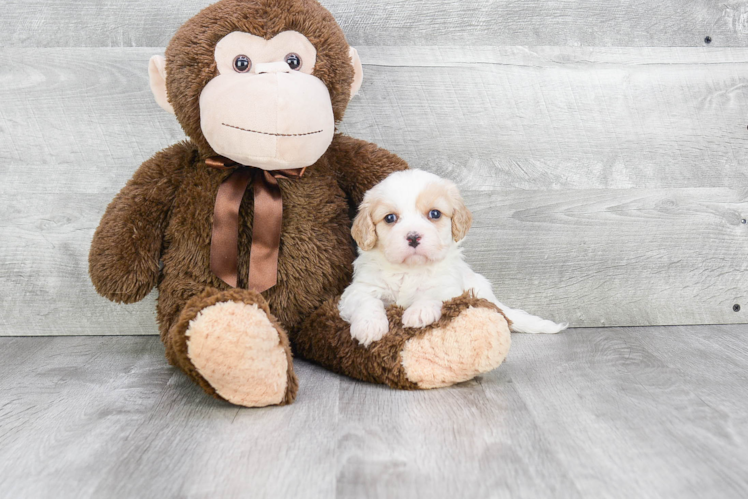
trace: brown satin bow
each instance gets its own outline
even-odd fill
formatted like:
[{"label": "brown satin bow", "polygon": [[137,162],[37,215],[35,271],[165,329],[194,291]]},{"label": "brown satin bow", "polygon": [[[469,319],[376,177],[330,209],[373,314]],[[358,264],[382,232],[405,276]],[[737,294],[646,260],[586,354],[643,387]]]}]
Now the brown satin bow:
[{"label": "brown satin bow", "polygon": [[220,169],[236,169],[220,185],[216,197],[210,255],[210,268],[219,278],[232,287],[236,287],[238,279],[238,257],[239,211],[244,194],[251,178],[253,182],[254,200],[254,216],[250,257],[248,288],[262,293],[277,283],[277,270],[283,207],[281,193],[276,179],[302,176],[306,168],[267,171],[258,168],[241,165],[227,158],[216,156],[206,159],[206,165]]}]

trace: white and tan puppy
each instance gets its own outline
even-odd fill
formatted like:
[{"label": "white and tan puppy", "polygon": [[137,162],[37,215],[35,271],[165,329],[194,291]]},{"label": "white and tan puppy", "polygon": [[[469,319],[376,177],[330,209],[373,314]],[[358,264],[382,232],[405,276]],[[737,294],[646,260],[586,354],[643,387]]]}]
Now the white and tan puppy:
[{"label": "white and tan puppy", "polygon": [[339,303],[340,316],[351,324],[351,336],[366,346],[381,339],[390,329],[384,308],[394,303],[404,308],[403,325],[407,327],[425,327],[441,318],[442,303],[472,289],[477,297],[486,299],[497,305],[512,322],[512,331],[530,333],[557,333],[568,326],[537,317],[520,310],[508,308],[497,300],[487,279],[473,271],[464,260],[459,245],[471,226],[472,217],[454,183],[422,170],[413,169],[394,173],[366,193],[352,228],[352,234],[359,246],[359,257],[354,261],[354,281],[344,292]]}]

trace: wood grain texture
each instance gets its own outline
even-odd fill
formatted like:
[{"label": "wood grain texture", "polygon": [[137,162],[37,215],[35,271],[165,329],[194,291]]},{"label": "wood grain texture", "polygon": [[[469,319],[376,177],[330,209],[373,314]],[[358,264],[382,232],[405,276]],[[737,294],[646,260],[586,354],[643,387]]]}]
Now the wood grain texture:
[{"label": "wood grain texture", "polygon": [[[746,201],[742,187],[748,184],[748,135],[744,124],[748,111],[748,49],[620,48],[360,47],[367,77],[360,95],[352,101],[342,131],[375,142],[403,157],[412,164],[458,181],[477,219],[466,245],[468,260],[495,283],[497,293],[506,303],[581,326],[744,322],[746,314],[731,311],[734,303],[746,304]],[[96,296],[88,280],[86,260],[90,238],[105,207],[141,162],[160,149],[184,137],[176,121],[153,103],[146,80],[147,59],[157,49],[141,48],[7,49],[0,51],[3,84],[0,88],[0,189],[4,202],[0,207],[0,307],[0,335],[50,335],[146,334],[154,332],[153,296],[137,306],[115,306]]]},{"label": "wood grain texture", "polygon": [[529,189],[595,188],[734,187],[747,183],[748,135],[745,118],[748,114],[747,49],[736,49],[708,52],[703,49],[539,48],[514,47],[424,48],[361,47],[368,82],[358,104],[354,102],[343,128],[397,152],[413,165],[462,180],[465,187],[479,185],[491,190],[512,188]]},{"label": "wood grain texture", "polygon": [[[748,6],[744,0],[713,1],[707,0],[632,0],[626,1],[566,0],[476,0],[468,2],[457,0],[435,0],[427,3],[392,0],[373,0],[365,2],[351,2],[347,0],[321,0],[338,21],[352,45],[542,45],[593,46],[702,46],[706,35],[712,36],[714,46],[745,46],[748,41]],[[0,46],[48,47],[53,46],[164,46],[179,26],[213,0],[134,0],[124,3],[113,0],[4,0],[4,14],[0,20]]]},{"label": "wood grain texture", "polygon": [[[694,356],[701,349],[699,337],[710,337],[712,328],[690,328],[678,329],[611,329],[580,331],[539,341],[527,341],[527,349],[514,350],[512,379],[522,391],[523,399],[556,454],[584,497],[679,497],[702,496],[697,491],[719,490],[722,496],[742,496],[748,486],[748,470],[743,455],[748,434],[738,424],[745,420],[744,388],[730,390],[728,397],[736,413],[730,415],[707,396],[713,381],[732,387],[736,385],[723,369],[712,375],[712,368],[726,359],[726,355],[713,347],[709,350],[713,358],[693,365]],[[649,337],[670,338],[672,344],[682,345],[680,352],[658,349],[653,352],[647,348]],[[728,330],[737,342],[745,342],[745,326]],[[663,473],[662,462],[667,462],[670,473]]]},{"label": "wood grain texture", "polygon": [[[353,99],[340,130],[376,143],[402,156],[411,164],[459,180],[464,188],[479,185],[488,190],[505,189],[732,187],[748,185],[748,49],[618,49],[516,48],[360,47],[366,75],[360,95]],[[8,49],[0,52],[0,65],[5,68],[0,93],[0,192],[117,192],[139,164],[160,149],[184,137],[178,123],[156,105],[148,89],[146,65],[151,54],[161,49]],[[36,56],[46,61],[43,68],[34,63]]]},{"label": "wood grain texture", "polygon": [[[489,191],[464,191],[464,195],[474,215],[474,225],[465,243],[467,260],[494,283],[495,293],[507,304],[577,326],[738,323],[746,321],[748,226],[740,222],[748,210],[748,191],[717,188],[657,190]],[[10,292],[0,295],[0,335],[115,335],[150,334],[155,332],[153,295],[135,306],[118,306],[96,296],[87,276],[88,247],[98,220],[111,196],[105,194],[4,194],[5,205],[0,206],[0,241],[0,268],[9,270],[0,276],[0,289]],[[739,314],[731,310],[735,302],[744,306]]]},{"label": "wood grain texture", "polygon": [[419,392],[402,392],[345,379],[303,362],[296,363],[301,385],[298,400],[287,408],[241,409],[207,397],[181,373],[166,365],[158,337],[113,337],[0,338],[0,490],[0,497],[312,497],[360,498],[411,497],[739,497],[748,496],[748,350],[746,325],[725,326],[622,328],[571,330],[558,335],[514,335],[511,354],[503,366],[479,379],[450,388]]},{"label": "wood grain texture", "polygon": [[3,202],[0,206],[0,275],[0,336],[27,335],[126,335],[151,334],[156,333],[155,292],[139,304],[125,306],[114,304],[97,295],[88,277],[88,248],[101,215],[112,198],[111,194],[72,194],[68,193],[40,194],[17,193],[2,195]]},{"label": "wood grain texture", "polygon": [[648,190],[611,190],[466,192],[469,207],[473,210],[475,221],[465,245],[467,260],[494,283],[494,291],[503,302],[579,326],[740,323],[746,322],[744,307],[739,313],[733,311],[733,304],[745,304],[748,297],[747,281],[748,227],[742,221],[748,211],[748,190],[706,189]]},{"label": "wood grain texture", "polygon": [[[147,72],[148,55],[163,49],[12,49],[0,51],[0,65],[3,69],[0,97],[4,103],[0,111],[0,192],[116,193],[142,162],[160,150],[185,137],[175,118],[157,107],[148,87]],[[39,59],[46,61],[43,65],[37,64]]]},{"label": "wood grain texture", "polygon": [[[562,462],[557,459],[529,412],[517,387],[512,381],[510,371],[500,369],[486,376],[445,391],[411,392],[394,392],[386,388],[345,380],[340,384],[336,492],[337,498],[454,498],[579,497],[580,493]],[[493,399],[486,390],[486,385],[496,385]]]}]

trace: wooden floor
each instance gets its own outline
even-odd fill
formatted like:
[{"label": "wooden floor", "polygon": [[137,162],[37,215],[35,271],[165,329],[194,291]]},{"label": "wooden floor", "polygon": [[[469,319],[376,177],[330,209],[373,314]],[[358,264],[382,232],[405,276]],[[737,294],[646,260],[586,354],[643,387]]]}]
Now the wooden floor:
[{"label": "wooden floor", "polygon": [[283,408],[242,409],[208,398],[182,374],[167,366],[157,337],[57,337],[0,339],[0,497],[265,497],[425,497],[638,497],[745,497],[748,493],[748,325],[695,327],[578,329],[555,336],[515,335],[509,359],[499,369],[477,380],[447,389],[424,392],[401,392],[345,379],[302,361],[296,364],[302,387],[296,403]]}]

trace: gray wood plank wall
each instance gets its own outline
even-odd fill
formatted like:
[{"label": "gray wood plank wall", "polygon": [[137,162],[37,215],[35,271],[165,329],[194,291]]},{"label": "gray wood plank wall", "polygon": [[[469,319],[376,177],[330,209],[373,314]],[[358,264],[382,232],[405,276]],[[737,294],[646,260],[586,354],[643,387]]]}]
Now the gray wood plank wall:
[{"label": "gray wood plank wall", "polygon": [[[495,283],[497,294],[506,303],[579,326],[723,323],[746,322],[748,231],[748,128],[748,1],[672,0],[480,1],[440,0],[429,2],[325,0],[364,61],[365,81],[340,127],[343,132],[381,144],[416,166],[457,180],[475,214],[475,226],[465,245],[468,260]],[[184,136],[176,121],[156,106],[147,87],[147,60],[161,51],[177,27],[210,1],[5,0],[0,25],[0,335],[46,335],[155,334],[153,296],[136,306],[115,306],[96,296],[88,280],[86,259],[90,238],[106,205],[143,160]]]}]

